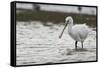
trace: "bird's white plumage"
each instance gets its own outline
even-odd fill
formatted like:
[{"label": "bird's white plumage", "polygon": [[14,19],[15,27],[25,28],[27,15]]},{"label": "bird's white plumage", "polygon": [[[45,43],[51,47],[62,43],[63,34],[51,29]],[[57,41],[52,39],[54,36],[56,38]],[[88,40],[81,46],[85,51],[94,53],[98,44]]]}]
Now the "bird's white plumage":
[{"label": "bird's white plumage", "polygon": [[69,24],[68,27],[69,27],[68,30],[69,35],[75,40],[78,41],[84,41],[88,35],[89,31],[89,29],[87,25],[83,24],[79,24],[70,26],[72,24]]},{"label": "bird's white plumage", "polygon": [[73,25],[73,18],[71,16],[67,16],[69,17],[66,17],[65,22],[66,20],[66,24],[68,24],[68,32],[71,37],[75,40],[78,41],[82,41],[83,42],[86,38],[87,37],[90,30],[89,29],[87,25],[85,24],[79,24]]},{"label": "bird's white plumage", "polygon": [[90,30],[86,24],[79,24],[73,25],[73,18],[70,16],[69,16],[65,18],[65,26],[60,36],[58,37],[61,38],[64,31],[67,25],[68,27],[68,33],[74,40],[78,42],[78,41],[82,42],[82,46],[84,41],[87,37],[89,35],[87,34],[91,31]]},{"label": "bird's white plumage", "polygon": [[61,38],[66,27],[67,25],[68,27],[68,33],[75,41],[75,49],[77,49],[77,42],[81,42],[82,46],[83,49],[83,43],[86,38],[87,38],[88,34],[90,31],[90,30],[86,24],[79,24],[73,25],[73,18],[70,16],[69,16],[65,18],[65,26],[60,36],[58,37]]}]

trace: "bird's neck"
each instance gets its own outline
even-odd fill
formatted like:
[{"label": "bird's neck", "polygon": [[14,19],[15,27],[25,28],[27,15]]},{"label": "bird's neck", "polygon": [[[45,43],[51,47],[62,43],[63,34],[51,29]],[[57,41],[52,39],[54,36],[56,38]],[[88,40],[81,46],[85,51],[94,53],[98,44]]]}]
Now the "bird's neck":
[{"label": "bird's neck", "polygon": [[72,28],[73,24],[68,24],[68,32],[71,32],[72,30]]}]

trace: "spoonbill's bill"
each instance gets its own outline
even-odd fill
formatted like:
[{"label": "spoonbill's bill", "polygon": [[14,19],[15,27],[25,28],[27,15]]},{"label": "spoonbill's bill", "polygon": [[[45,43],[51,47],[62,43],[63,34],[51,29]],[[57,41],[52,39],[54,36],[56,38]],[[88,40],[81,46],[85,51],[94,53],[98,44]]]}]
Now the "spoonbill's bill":
[{"label": "spoonbill's bill", "polygon": [[65,18],[65,26],[60,36],[58,37],[61,38],[66,27],[67,25],[68,27],[68,33],[75,41],[75,49],[77,49],[77,42],[81,42],[82,47],[83,49],[83,43],[84,41],[87,37],[90,30],[86,24],[79,24],[73,25],[73,18],[70,16],[69,16]]}]

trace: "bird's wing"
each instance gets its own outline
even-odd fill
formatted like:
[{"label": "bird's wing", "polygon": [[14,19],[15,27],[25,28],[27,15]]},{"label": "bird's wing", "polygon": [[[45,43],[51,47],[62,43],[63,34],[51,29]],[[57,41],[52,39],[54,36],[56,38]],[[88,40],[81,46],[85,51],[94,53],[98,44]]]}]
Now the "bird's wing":
[{"label": "bird's wing", "polygon": [[84,25],[80,28],[80,29],[78,33],[81,39],[84,39],[88,36],[89,30],[88,26]]},{"label": "bird's wing", "polygon": [[79,36],[81,39],[85,39],[87,36],[89,32],[89,30],[88,26],[87,26],[84,24],[80,24],[73,26],[73,30],[76,31],[76,32]]}]

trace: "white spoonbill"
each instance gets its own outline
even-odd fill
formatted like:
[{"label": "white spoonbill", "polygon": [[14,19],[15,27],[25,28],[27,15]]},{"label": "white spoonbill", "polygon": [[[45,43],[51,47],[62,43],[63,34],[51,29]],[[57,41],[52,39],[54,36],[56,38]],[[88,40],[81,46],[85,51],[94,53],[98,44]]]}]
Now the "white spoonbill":
[{"label": "white spoonbill", "polygon": [[90,30],[89,29],[87,25],[85,24],[79,24],[73,25],[73,18],[70,16],[69,16],[65,18],[65,26],[60,36],[58,37],[61,38],[66,27],[67,25],[68,27],[68,33],[75,41],[75,49],[77,49],[77,42],[81,42],[82,47],[83,49],[83,43],[84,41],[87,37]]}]

